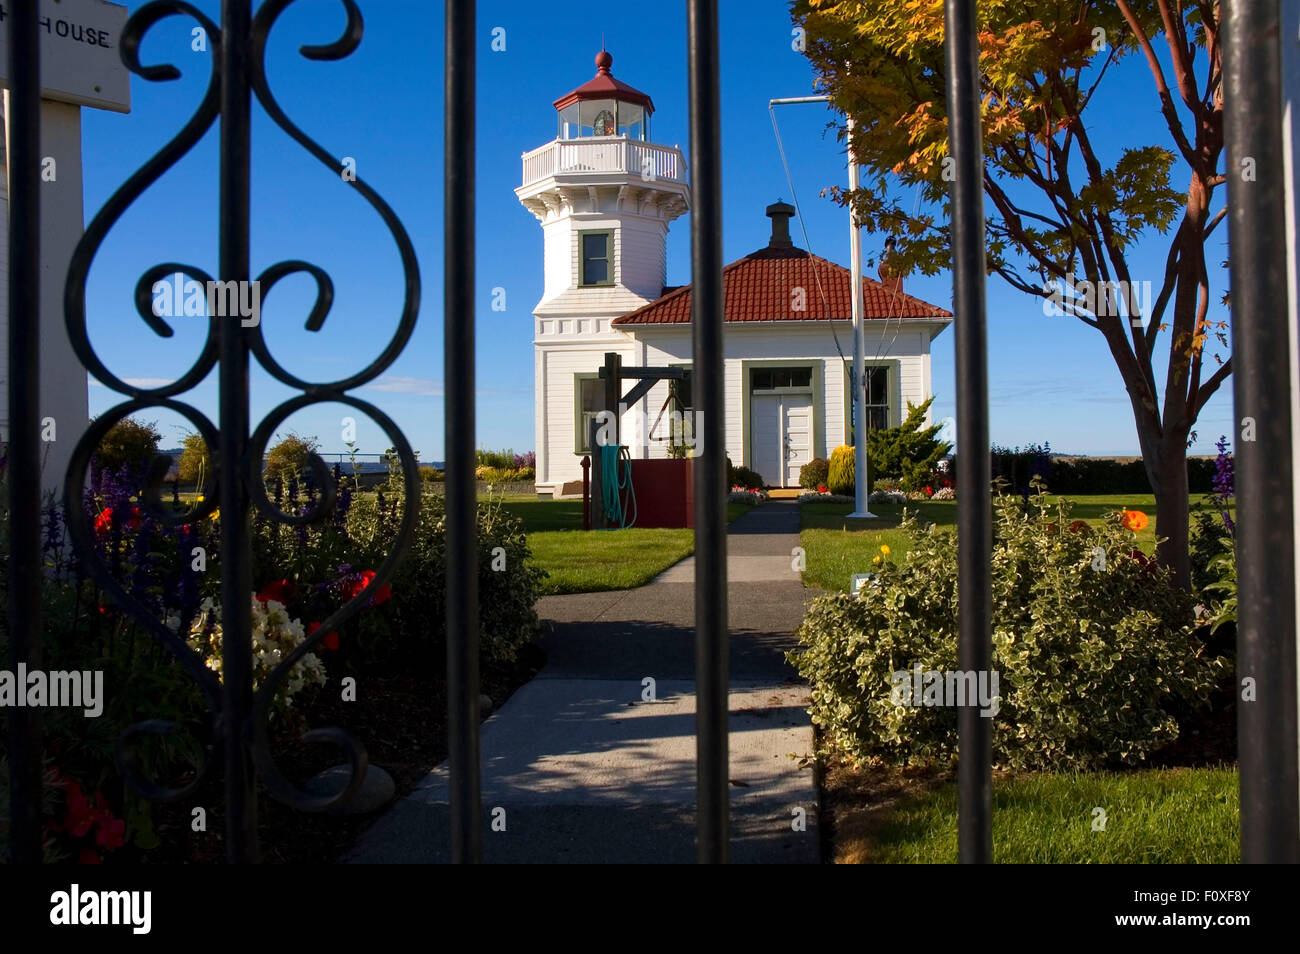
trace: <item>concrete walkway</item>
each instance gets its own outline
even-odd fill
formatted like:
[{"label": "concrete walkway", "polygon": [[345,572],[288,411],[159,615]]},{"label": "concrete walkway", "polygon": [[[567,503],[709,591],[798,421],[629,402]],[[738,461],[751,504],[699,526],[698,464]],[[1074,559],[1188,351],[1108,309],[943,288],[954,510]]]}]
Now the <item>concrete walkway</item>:
[{"label": "concrete walkway", "polygon": [[[538,604],[548,662],[535,679],[518,690],[481,728],[485,862],[694,862],[695,786],[693,555],[638,589],[542,598]],[[818,861],[817,794],[811,769],[798,763],[813,752],[813,732],[805,710],[809,693],[783,658],[813,592],[805,589],[791,564],[800,526],[797,502],[775,501],[750,511],[732,524],[728,536],[730,655],[730,761],[733,861],[773,863]],[[448,860],[447,770],[444,763],[377,821],[344,860],[358,862],[439,862]],[[491,828],[495,809],[504,809],[505,831]],[[648,679],[653,679],[654,699],[646,702]],[[795,830],[800,808],[807,830]]]}]

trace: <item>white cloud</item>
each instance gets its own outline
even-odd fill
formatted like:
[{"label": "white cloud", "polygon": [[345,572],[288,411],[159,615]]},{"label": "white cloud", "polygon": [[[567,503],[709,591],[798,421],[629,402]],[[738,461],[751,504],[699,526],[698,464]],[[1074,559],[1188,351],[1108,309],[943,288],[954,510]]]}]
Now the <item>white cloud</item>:
[{"label": "white cloud", "polygon": [[390,375],[383,375],[373,382],[363,386],[363,389],[427,396],[444,396],[443,384],[429,379]]},{"label": "white cloud", "polygon": [[[173,383],[175,379],[165,378],[133,378],[129,377],[122,379],[125,383],[138,388],[156,388],[171,384]],[[103,383],[92,377],[90,377],[87,384],[91,387],[107,387]]]}]

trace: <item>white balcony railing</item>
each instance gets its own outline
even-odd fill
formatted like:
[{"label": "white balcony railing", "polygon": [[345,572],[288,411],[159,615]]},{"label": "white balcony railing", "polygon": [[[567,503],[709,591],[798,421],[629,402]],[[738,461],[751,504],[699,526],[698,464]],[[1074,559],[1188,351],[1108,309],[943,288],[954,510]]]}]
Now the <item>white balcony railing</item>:
[{"label": "white balcony railing", "polygon": [[523,185],[527,186],[550,176],[574,173],[597,172],[630,173],[643,176],[648,180],[686,181],[685,161],[678,149],[624,138],[609,137],[580,140],[556,140],[523,155]]}]

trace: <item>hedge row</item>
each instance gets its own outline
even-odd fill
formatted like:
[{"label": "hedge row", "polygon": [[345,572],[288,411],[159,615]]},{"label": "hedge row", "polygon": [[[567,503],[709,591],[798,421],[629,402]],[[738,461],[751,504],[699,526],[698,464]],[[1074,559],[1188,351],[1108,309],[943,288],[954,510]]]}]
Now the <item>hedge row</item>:
[{"label": "hedge row", "polygon": [[[1054,457],[1047,459],[1030,452],[995,454],[993,458],[993,476],[1007,480],[1013,490],[1018,491],[1028,488],[1031,477],[1037,473],[1043,476],[1049,490],[1054,493],[1077,494],[1103,494],[1152,493],[1143,462],[1139,460],[1123,463],[1110,459],[1080,457],[1076,458]],[[1211,458],[1189,458],[1187,462],[1190,493],[1211,493],[1216,461]]]}]

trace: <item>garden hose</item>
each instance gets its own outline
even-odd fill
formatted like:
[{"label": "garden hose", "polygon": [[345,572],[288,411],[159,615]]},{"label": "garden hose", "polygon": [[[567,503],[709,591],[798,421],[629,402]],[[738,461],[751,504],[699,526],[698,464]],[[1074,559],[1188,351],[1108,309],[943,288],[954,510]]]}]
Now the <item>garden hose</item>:
[{"label": "garden hose", "polygon": [[[635,522],[636,514],[635,494],[632,482],[631,458],[626,445],[602,445],[601,450],[601,504],[607,527],[616,528],[632,527]],[[619,463],[623,463],[623,473],[618,475]],[[626,512],[630,509],[632,516],[628,517]]]}]

